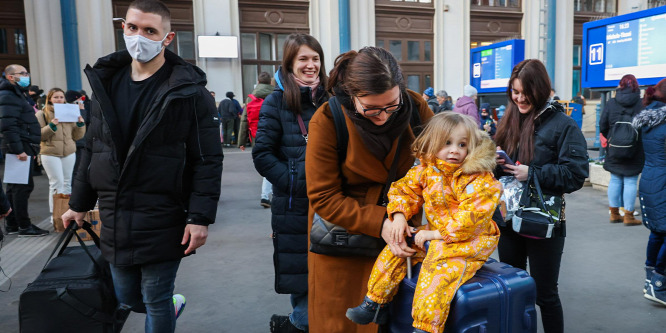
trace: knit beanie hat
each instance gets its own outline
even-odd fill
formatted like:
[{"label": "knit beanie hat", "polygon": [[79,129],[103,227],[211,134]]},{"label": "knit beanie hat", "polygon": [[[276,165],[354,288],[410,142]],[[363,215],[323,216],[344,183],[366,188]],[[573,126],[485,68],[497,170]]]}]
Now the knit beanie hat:
[{"label": "knit beanie hat", "polygon": [[469,97],[471,97],[478,94],[477,89],[470,85],[465,85],[463,89],[463,95]]},{"label": "knit beanie hat", "polygon": [[423,93],[429,97],[433,97],[435,96],[434,93],[434,89],[432,87],[428,87]]},{"label": "knit beanie hat", "polygon": [[73,90],[67,90],[65,93],[65,99],[67,103],[72,103],[77,100],[83,96],[80,92]]}]

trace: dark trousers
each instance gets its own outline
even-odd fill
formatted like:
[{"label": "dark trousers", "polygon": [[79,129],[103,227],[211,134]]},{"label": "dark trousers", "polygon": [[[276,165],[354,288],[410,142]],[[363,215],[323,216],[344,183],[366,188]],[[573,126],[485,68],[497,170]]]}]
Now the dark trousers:
[{"label": "dark trousers", "polygon": [[[34,188],[33,176],[34,158],[30,155],[30,168],[28,184],[7,184],[7,188],[6,195],[12,208],[12,212],[6,217],[6,225],[10,227],[28,228],[31,224],[28,211],[28,200]],[[11,158],[15,158],[12,155]]]},{"label": "dark trousers", "polygon": [[232,134],[234,130],[234,120],[233,118],[225,119],[223,117],[222,121],[223,141],[224,144],[231,144],[232,142]]},{"label": "dark trousers", "polygon": [[501,234],[498,248],[500,261],[525,270],[529,259],[529,272],[536,282],[537,292],[537,304],[540,308],[545,333],[563,333],[563,312],[558,291],[558,282],[560,266],[565,240],[557,231],[552,239],[532,239],[521,236],[509,228],[501,228]]},{"label": "dark trousers", "polygon": [[655,267],[655,271],[660,274],[664,275],[666,268],[666,233],[662,233],[651,231],[651,232],[647,246],[647,255],[646,266]]}]

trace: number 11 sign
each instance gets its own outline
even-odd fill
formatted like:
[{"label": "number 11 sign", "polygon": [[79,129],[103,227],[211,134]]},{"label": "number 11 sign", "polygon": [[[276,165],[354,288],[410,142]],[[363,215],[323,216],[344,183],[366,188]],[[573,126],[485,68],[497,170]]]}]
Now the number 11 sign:
[{"label": "number 11 sign", "polygon": [[603,49],[604,44],[603,43],[599,43],[597,44],[593,44],[589,46],[589,64],[592,65],[598,65],[603,63],[603,58],[604,54]]}]

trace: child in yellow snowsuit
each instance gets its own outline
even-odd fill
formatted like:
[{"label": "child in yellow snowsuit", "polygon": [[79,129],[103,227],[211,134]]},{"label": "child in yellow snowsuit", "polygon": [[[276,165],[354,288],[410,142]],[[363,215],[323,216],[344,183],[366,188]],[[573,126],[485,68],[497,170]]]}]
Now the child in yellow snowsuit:
[{"label": "child in yellow snowsuit", "polygon": [[[386,211],[392,221],[391,242],[403,242],[405,235],[411,236],[415,231],[415,244],[419,251],[414,257],[413,263],[423,261],[415,292],[413,304],[414,332],[443,332],[451,302],[458,288],[475,274],[498,245],[500,231],[491,218],[500,198],[501,186],[492,173],[495,166],[495,145],[486,133],[478,130],[475,121],[470,117],[455,113],[440,113],[431,119],[421,135],[417,138],[412,147],[422,164],[412,168],[405,177],[393,183],[388,194],[390,201]],[[387,305],[395,295],[399,284],[406,274],[406,258],[395,257],[387,245],[377,259],[368,283],[368,293],[361,305],[347,310],[347,317],[358,324],[385,323],[389,317]],[[422,205],[429,224],[416,230],[407,225],[407,221],[418,212]],[[424,241],[431,241],[428,252],[424,254],[423,247]]]}]

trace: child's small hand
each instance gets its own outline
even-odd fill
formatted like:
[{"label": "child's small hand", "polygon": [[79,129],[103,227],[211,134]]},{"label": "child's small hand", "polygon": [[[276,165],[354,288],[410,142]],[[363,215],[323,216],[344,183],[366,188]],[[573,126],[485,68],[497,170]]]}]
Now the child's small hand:
[{"label": "child's small hand", "polygon": [[415,236],[414,243],[420,248],[424,250],[425,250],[424,245],[425,241],[431,240],[430,233],[434,232],[433,231],[427,230],[420,230]]},{"label": "child's small hand", "polygon": [[402,213],[395,213],[393,216],[393,222],[391,226],[392,227],[391,234],[391,241],[397,244],[402,243],[406,234],[411,237],[412,236],[411,229],[408,224],[405,217]]}]

